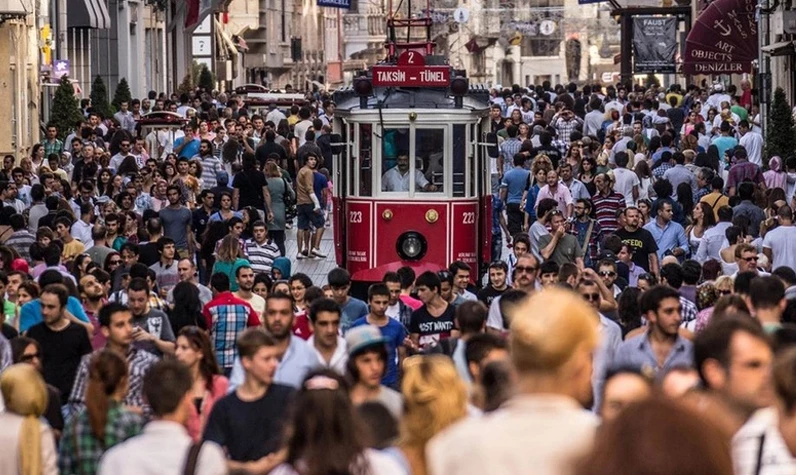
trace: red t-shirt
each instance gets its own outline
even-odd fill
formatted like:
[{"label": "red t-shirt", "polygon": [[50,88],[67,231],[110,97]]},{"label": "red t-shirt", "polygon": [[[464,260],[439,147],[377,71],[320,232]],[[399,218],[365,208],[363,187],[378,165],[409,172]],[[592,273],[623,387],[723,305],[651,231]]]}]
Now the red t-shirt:
[{"label": "red t-shirt", "polygon": [[312,329],[308,315],[306,311],[302,309],[302,311],[297,312],[296,311],[292,328],[292,333],[296,336],[304,340],[308,340],[312,334]]}]

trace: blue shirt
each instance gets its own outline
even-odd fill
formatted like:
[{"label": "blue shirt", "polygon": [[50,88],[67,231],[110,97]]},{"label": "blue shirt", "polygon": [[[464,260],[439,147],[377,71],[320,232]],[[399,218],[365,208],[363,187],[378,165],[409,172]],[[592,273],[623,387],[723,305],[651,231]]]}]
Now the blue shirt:
[{"label": "blue shirt", "polygon": [[[19,325],[19,329],[20,333],[27,331],[30,327],[43,321],[40,299],[36,299],[23,305],[20,310]],[[89,320],[79,300],[69,295],[66,307],[67,310],[78,319],[89,324]]]},{"label": "blue shirt", "polygon": [[324,199],[323,192],[324,189],[328,189],[328,181],[324,175],[319,172],[313,172],[314,181],[313,185],[315,193],[321,206],[321,207],[325,207],[326,203]]},{"label": "blue shirt", "polygon": [[[287,385],[298,389],[302,386],[304,379],[309,372],[319,367],[320,363],[317,355],[314,349],[305,341],[298,337],[291,335],[288,347],[279,364],[275,373],[273,382],[280,384]],[[235,358],[232,371],[230,375],[228,393],[232,393],[236,388],[244,382],[245,375],[239,356]]]},{"label": "blue shirt", "polygon": [[693,344],[679,335],[662,367],[659,367],[656,356],[649,341],[648,331],[644,333],[625,341],[618,348],[614,356],[612,368],[622,368],[626,367],[638,369],[643,372],[650,370],[657,375],[664,375],[668,370],[678,367],[693,367]]},{"label": "blue shirt", "polygon": [[361,318],[365,317],[369,312],[367,304],[363,301],[350,296],[348,301],[341,306],[341,315],[340,330],[344,335],[351,326],[352,323]]},{"label": "blue shirt", "polygon": [[689,248],[684,229],[681,225],[673,221],[668,222],[662,229],[657,223],[656,219],[644,226],[647,231],[651,233],[658,246],[657,252],[659,260],[662,260],[666,251],[680,248],[687,253]]},{"label": "blue shirt", "polygon": [[[399,357],[397,349],[402,346],[405,339],[408,335],[406,328],[401,323],[394,319],[387,317],[388,321],[386,325],[379,327],[381,334],[388,339],[387,346],[388,361],[385,374],[381,381],[383,385],[390,387],[397,385],[398,379],[398,361]],[[366,316],[358,319],[351,324],[350,328],[369,324]]]},{"label": "blue shirt", "polygon": [[500,213],[504,212],[505,206],[503,202],[497,195],[492,195],[492,235],[501,235],[500,219]]},{"label": "blue shirt", "polygon": [[530,171],[520,167],[515,167],[504,174],[501,184],[501,188],[507,188],[506,204],[517,204],[521,203],[523,194],[527,188]]},{"label": "blue shirt", "polygon": [[[191,158],[198,155],[200,147],[201,141],[197,138],[192,138],[192,141],[183,148],[179,154],[179,157]],[[178,148],[185,140],[185,137],[181,137],[176,139],[174,143],[174,149]]]},{"label": "blue shirt", "polygon": [[719,136],[714,140],[712,144],[716,146],[718,150],[719,158],[721,165],[728,165],[725,161],[724,155],[726,151],[738,145],[738,140],[733,137],[729,136]]}]

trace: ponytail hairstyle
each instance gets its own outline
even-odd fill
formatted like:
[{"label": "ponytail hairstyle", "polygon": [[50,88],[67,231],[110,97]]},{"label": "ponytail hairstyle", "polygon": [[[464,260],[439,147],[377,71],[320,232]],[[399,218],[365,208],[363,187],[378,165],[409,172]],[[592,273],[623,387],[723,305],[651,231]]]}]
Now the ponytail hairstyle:
[{"label": "ponytail hairstyle", "polygon": [[109,350],[103,350],[92,358],[89,367],[89,376],[85,394],[86,407],[92,434],[104,447],[105,429],[107,423],[108,413],[111,403],[111,397],[121,385],[126,384],[128,373],[127,363],[122,357]]}]

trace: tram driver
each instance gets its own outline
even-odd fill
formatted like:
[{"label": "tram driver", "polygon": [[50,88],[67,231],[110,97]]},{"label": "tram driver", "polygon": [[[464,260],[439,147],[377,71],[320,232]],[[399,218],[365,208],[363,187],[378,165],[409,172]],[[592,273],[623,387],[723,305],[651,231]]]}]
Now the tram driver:
[{"label": "tram driver", "polygon": [[[391,168],[382,175],[382,191],[403,192],[408,192],[410,187],[409,175],[410,161],[408,154],[400,154],[397,158],[397,165]],[[437,191],[437,187],[428,181],[424,175],[420,170],[415,170],[414,177],[416,189],[427,192],[433,192]]]}]

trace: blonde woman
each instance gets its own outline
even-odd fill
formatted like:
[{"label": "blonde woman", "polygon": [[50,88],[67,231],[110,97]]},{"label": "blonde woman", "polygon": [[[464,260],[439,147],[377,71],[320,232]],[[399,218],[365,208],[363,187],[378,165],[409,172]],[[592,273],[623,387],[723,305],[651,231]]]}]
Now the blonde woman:
[{"label": "blonde woman", "polygon": [[427,471],[425,451],[426,445],[432,437],[466,416],[467,410],[467,390],[465,384],[458,374],[450,358],[443,355],[429,355],[409,358],[404,362],[404,374],[401,387],[404,398],[404,414],[401,423],[399,447],[413,475],[425,475]]},{"label": "blonde woman", "polygon": [[12,475],[54,475],[58,474],[55,440],[52,430],[47,424],[43,424],[40,419],[47,407],[47,388],[42,377],[32,365],[21,363],[9,367],[0,378],[0,387],[6,410],[0,413],[0,473]]}]

